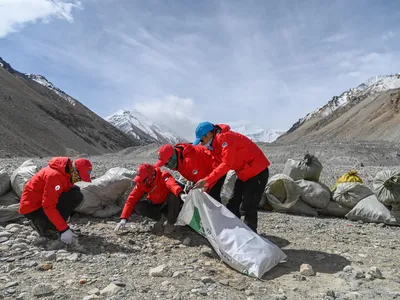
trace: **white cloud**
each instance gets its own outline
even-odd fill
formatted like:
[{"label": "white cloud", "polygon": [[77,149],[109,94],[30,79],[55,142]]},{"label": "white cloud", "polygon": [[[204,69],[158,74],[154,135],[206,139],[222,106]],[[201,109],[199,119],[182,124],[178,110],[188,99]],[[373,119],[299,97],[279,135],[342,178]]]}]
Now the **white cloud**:
[{"label": "white cloud", "polygon": [[164,124],[190,141],[194,138],[195,129],[198,123],[203,120],[197,115],[194,101],[189,98],[182,98],[170,95],[164,98],[140,102],[135,104],[134,108],[154,122]]},{"label": "white cloud", "polygon": [[4,37],[10,33],[18,31],[28,23],[34,23],[39,20],[45,23],[49,22],[52,17],[66,20],[69,22],[73,22],[72,12],[73,8],[81,8],[81,2],[77,1],[69,1],[67,2],[60,0],[0,0],[0,38]]}]

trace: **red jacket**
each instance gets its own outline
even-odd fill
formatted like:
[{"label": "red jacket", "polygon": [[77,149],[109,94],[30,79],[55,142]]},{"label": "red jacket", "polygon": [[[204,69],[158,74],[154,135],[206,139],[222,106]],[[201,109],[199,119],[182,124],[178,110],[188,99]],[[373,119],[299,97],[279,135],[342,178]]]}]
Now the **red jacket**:
[{"label": "red jacket", "polygon": [[[178,156],[178,161],[176,170],[186,179],[195,183],[209,175],[213,170],[219,164],[209,153],[206,147],[199,145],[195,146],[191,144],[178,144],[174,146]],[[208,187],[212,188],[213,184]]]},{"label": "red jacket", "polygon": [[243,181],[246,181],[255,176],[267,168],[270,164],[269,160],[258,146],[247,137],[237,132],[230,131],[230,126],[223,124],[217,124],[218,128],[214,133],[214,138],[211,147],[215,150],[211,150],[210,152],[220,164],[205,178],[206,180],[207,186],[214,183],[223,176],[230,170],[234,170],[238,178]]},{"label": "red jacket", "polygon": [[70,180],[70,175],[65,172],[66,167],[69,160],[69,157],[54,157],[49,161],[48,165],[35,174],[26,184],[22,193],[19,210],[19,214],[28,214],[42,207],[49,220],[52,222],[58,231],[63,231],[68,229],[68,225],[62,217],[56,207],[61,193],[70,191],[70,190],[73,185]]},{"label": "red jacket", "polygon": [[128,219],[132,213],[137,203],[145,193],[149,193],[148,194],[147,198],[155,204],[162,204],[165,202],[168,195],[171,192],[178,197],[181,192],[183,191],[182,188],[176,181],[169,172],[165,171],[161,171],[160,168],[156,168],[156,177],[152,185],[148,187],[143,184],[138,182],[130,194],[127,200],[123,210],[120,217],[122,219]]}]

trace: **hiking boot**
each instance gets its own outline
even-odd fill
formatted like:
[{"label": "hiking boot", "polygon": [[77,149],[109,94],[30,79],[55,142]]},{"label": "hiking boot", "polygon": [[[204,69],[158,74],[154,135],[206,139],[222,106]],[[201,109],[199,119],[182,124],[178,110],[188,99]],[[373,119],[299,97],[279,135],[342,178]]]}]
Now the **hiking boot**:
[{"label": "hiking boot", "polygon": [[159,220],[154,224],[152,228],[152,232],[161,232],[162,230],[162,228],[166,220],[166,218],[163,214],[160,220]]},{"label": "hiking boot", "polygon": [[51,239],[58,239],[59,235],[58,231],[54,229],[50,228],[42,228],[46,225],[43,223],[42,223],[38,220],[30,220],[29,224],[39,235],[40,236],[45,237]]},{"label": "hiking boot", "polygon": [[164,229],[164,233],[167,234],[172,234],[174,232],[175,228],[174,224],[172,224],[168,223],[165,227]]}]

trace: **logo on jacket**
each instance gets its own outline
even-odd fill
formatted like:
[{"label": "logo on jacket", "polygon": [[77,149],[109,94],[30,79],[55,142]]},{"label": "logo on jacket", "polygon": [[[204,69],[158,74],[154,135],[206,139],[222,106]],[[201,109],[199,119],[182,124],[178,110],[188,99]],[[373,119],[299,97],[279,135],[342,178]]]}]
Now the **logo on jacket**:
[{"label": "logo on jacket", "polygon": [[60,190],[60,185],[56,185],[58,186],[55,186],[55,190],[58,191]]},{"label": "logo on jacket", "polygon": [[168,181],[169,177],[167,177],[163,180]]},{"label": "logo on jacket", "polygon": [[199,172],[197,170],[193,170],[192,174],[193,173],[195,175]]},{"label": "logo on jacket", "polygon": [[222,145],[222,147],[226,147],[228,145],[227,142],[224,142]]}]

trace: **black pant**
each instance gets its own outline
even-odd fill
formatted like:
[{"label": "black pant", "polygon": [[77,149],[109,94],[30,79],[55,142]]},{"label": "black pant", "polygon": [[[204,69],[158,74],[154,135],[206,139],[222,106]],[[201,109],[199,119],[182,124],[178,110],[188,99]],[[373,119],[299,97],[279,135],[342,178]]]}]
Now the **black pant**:
[{"label": "black pant", "polygon": [[208,193],[209,195],[220,203],[221,203],[221,190],[223,186],[225,181],[226,175],[222,177],[221,177],[211,189]]},{"label": "black pant", "polygon": [[[60,195],[56,208],[59,212],[63,219],[66,221],[72,213],[74,209],[78,207],[82,201],[84,197],[81,192],[79,187],[74,185],[69,192],[65,192]],[[40,208],[30,213],[25,215],[28,219],[32,221],[39,231],[39,234],[43,233],[47,230],[56,230],[55,226],[51,222],[48,218],[41,206]]]},{"label": "black pant", "polygon": [[228,201],[227,208],[240,219],[242,214],[244,216],[244,223],[255,232],[257,232],[257,225],[258,221],[257,208],[262,196],[262,194],[268,181],[269,173],[269,169],[267,168],[255,176],[244,182],[243,180],[237,179],[235,184],[233,197]]},{"label": "black pant", "polygon": [[135,209],[136,213],[142,216],[150,218],[158,222],[161,219],[162,215],[166,216],[167,220],[169,224],[175,224],[176,221],[183,203],[180,199],[175,196],[174,194],[170,193],[167,197],[165,202],[162,204],[155,204],[147,199],[143,199],[139,201],[136,205]]}]

